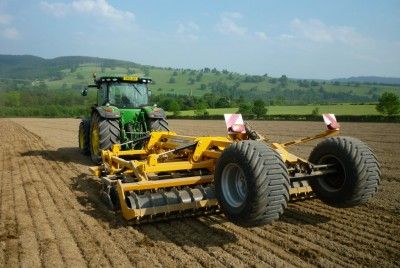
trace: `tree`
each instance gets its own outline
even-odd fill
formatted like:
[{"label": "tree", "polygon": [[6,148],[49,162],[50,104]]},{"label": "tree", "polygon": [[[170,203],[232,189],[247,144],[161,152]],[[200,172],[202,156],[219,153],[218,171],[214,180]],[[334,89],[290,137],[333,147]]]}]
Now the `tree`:
[{"label": "tree", "polygon": [[267,108],[265,106],[265,102],[262,100],[255,100],[253,104],[252,110],[253,114],[255,114],[257,118],[261,118],[263,116],[267,113]]},{"label": "tree", "polygon": [[282,75],[279,79],[280,84],[284,87],[287,85],[288,81],[288,79],[286,75]]},{"label": "tree", "polygon": [[396,94],[389,92],[384,92],[379,99],[379,103],[376,106],[376,110],[381,113],[384,114],[391,116],[392,115],[398,114],[400,111],[400,102],[399,98]]},{"label": "tree", "polygon": [[199,82],[200,82],[203,76],[202,72],[201,74],[200,72],[196,77],[196,81]]},{"label": "tree", "polygon": [[174,77],[170,77],[169,81],[167,82],[172,84],[175,83],[176,83],[176,79]]},{"label": "tree", "polygon": [[196,104],[195,107],[194,113],[196,117],[197,116],[208,115],[207,106],[207,104],[203,102],[200,102]]},{"label": "tree", "polygon": [[174,115],[176,116],[180,114],[181,107],[178,101],[174,100],[172,100],[169,105],[169,111],[173,112],[173,116]]},{"label": "tree", "polygon": [[217,101],[215,105],[218,108],[225,108],[230,107],[230,103],[228,99],[225,97],[220,97]]},{"label": "tree", "polygon": [[21,96],[19,92],[14,91],[10,91],[10,92],[5,93],[5,98],[4,102],[5,106],[10,107],[19,107],[21,103]]},{"label": "tree", "polygon": [[241,103],[239,106],[239,108],[238,113],[242,114],[244,116],[248,116],[252,115],[252,108],[251,104],[245,103]]}]

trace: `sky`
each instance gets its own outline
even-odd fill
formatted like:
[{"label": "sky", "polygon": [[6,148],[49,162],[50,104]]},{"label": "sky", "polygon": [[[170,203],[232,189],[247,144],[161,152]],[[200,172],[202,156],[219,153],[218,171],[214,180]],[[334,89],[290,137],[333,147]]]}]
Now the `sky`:
[{"label": "sky", "polygon": [[291,1],[285,0],[279,1],[193,0],[189,1],[175,0],[120,0],[37,0],[0,0],[0,54],[34,55],[46,58],[77,55],[127,60],[142,64],[164,67],[201,69],[207,67],[247,74],[266,74],[276,77],[284,74],[291,78],[328,79],[355,76],[373,75],[391,77],[400,77],[400,0],[365,1],[355,0],[319,1],[315,0]]}]

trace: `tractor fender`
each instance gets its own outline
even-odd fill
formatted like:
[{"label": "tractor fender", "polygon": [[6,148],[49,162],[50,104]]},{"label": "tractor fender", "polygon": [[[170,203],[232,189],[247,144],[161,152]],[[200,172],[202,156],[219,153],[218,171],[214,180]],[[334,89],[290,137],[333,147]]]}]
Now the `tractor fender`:
[{"label": "tractor fender", "polygon": [[166,117],[166,113],[162,108],[156,107],[147,107],[145,108],[146,116],[150,119],[165,119]]},{"label": "tractor fender", "polygon": [[102,118],[111,119],[117,119],[121,117],[121,115],[119,109],[115,107],[111,106],[98,106],[93,108],[93,112],[97,112]]}]

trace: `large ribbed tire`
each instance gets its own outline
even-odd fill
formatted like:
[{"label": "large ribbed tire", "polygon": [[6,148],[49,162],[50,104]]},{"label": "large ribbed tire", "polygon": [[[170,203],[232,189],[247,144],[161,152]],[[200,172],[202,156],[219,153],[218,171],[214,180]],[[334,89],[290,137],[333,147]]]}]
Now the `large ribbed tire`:
[{"label": "large ribbed tire", "polygon": [[279,218],[282,214],[287,206],[289,198],[289,178],[287,169],[279,154],[274,150],[263,143],[255,141],[246,140],[234,143],[224,150],[217,162],[215,176],[215,189],[217,198],[222,211],[229,220],[239,225],[248,226],[253,226],[266,223],[271,223]]},{"label": "large ribbed tire", "polygon": [[110,149],[112,145],[120,142],[120,129],[119,120],[113,119],[108,119],[100,117],[97,113],[94,113],[92,117],[90,131],[90,152],[92,161],[96,164],[100,163],[101,159],[101,150]]},{"label": "large ribbed tire", "polygon": [[152,119],[150,122],[150,130],[153,131],[169,131],[168,123],[165,118],[162,118],[158,119]]},{"label": "large ribbed tire", "polygon": [[78,138],[78,142],[80,151],[85,155],[89,155],[90,153],[90,119],[83,119],[80,123],[79,127]]},{"label": "large ribbed tire", "polygon": [[371,149],[364,143],[357,139],[350,137],[333,137],[320,142],[312,151],[309,159],[312,164],[334,164],[338,172],[328,176],[310,180],[311,186],[317,197],[326,203],[336,207],[351,207],[365,203],[376,193],[380,182],[380,167],[376,157]]}]

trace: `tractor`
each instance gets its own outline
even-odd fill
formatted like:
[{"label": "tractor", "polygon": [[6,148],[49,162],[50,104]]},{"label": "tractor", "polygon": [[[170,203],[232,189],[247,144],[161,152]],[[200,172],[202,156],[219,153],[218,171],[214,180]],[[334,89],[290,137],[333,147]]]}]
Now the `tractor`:
[{"label": "tractor", "polygon": [[88,88],[97,88],[97,103],[91,107],[90,118],[86,118],[82,120],[79,126],[79,147],[82,153],[86,155],[90,155],[93,162],[97,165],[101,160],[101,151],[111,149],[113,144],[121,144],[124,149],[140,149],[144,146],[143,137],[148,136],[151,131],[168,131],[168,124],[166,120],[166,114],[164,110],[156,106],[149,106],[149,97],[151,92],[147,86],[153,81],[149,78],[145,78],[134,76],[104,76],[97,78],[94,73],[94,84],[86,87],[82,90],[82,96],[87,96],[88,92]]}]

